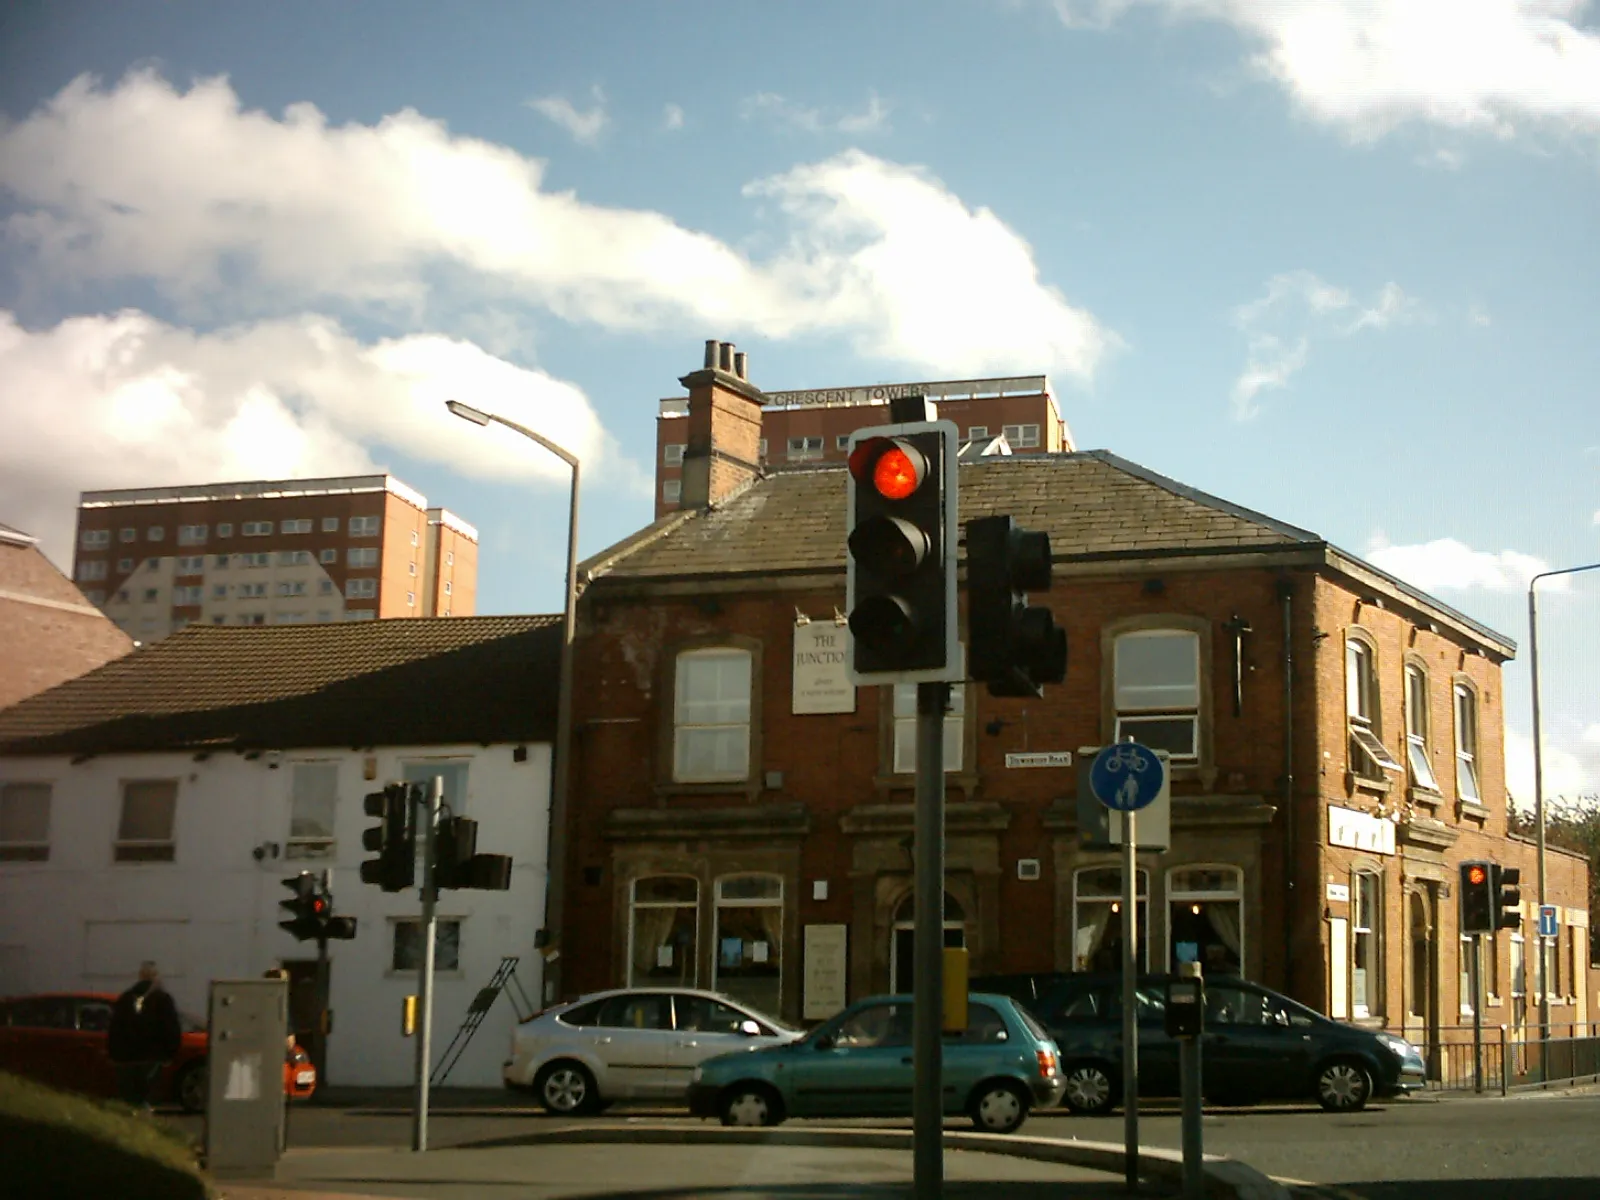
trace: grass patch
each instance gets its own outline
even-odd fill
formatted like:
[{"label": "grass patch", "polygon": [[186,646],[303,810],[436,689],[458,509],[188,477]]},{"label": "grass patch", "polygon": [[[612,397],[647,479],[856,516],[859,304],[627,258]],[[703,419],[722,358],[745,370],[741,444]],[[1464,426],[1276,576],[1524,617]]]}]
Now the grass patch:
[{"label": "grass patch", "polygon": [[197,1167],[194,1151],[186,1136],[156,1119],[136,1114],[123,1105],[62,1092],[0,1071],[0,1151],[6,1194],[31,1197],[112,1198],[116,1200],[204,1200],[211,1195],[210,1185]]}]

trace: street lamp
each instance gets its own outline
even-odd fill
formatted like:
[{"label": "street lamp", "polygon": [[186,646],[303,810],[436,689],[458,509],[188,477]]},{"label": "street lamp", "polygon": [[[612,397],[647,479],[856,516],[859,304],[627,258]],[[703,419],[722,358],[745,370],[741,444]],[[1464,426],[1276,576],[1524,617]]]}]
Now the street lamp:
[{"label": "street lamp", "polygon": [[[1537,625],[1536,584],[1540,579],[1600,569],[1599,563],[1537,573],[1530,578],[1528,592],[1530,662],[1531,674],[1535,802],[1537,833],[1537,882],[1538,904],[1542,908],[1547,902],[1546,847],[1546,818],[1542,780],[1542,746]],[[1548,985],[1548,947],[1542,935],[1537,940],[1538,948],[1541,1044],[1546,1043],[1549,1036],[1550,1012]]]},{"label": "street lamp", "polygon": [[[455,400],[447,400],[446,407],[454,415],[478,425],[500,424],[538,443],[569,466],[571,474],[562,649],[559,664],[559,687],[553,789],[547,845],[547,875],[544,922],[545,937],[556,943],[563,918],[564,900],[565,834],[569,792],[574,642],[575,630],[576,576],[580,470],[579,459],[552,441],[518,423]],[[545,1003],[557,994],[560,972],[558,955],[547,956]]]}]

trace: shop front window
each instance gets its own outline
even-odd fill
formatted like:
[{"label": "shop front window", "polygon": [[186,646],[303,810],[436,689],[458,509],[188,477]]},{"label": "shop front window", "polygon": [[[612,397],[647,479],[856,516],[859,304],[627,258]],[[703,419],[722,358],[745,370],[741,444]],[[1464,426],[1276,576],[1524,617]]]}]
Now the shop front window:
[{"label": "shop front window", "polygon": [[[1121,914],[1123,887],[1120,866],[1081,868],[1074,874],[1074,917],[1073,926],[1074,970],[1082,972],[1112,972],[1121,970],[1123,940]],[[1138,903],[1136,914],[1137,933],[1136,960],[1141,970],[1149,969],[1148,871],[1140,869],[1136,876]]]},{"label": "shop front window", "polygon": [[634,881],[630,917],[629,986],[697,986],[699,886],[694,878],[667,876],[642,878]]},{"label": "shop front window", "polygon": [[713,968],[713,988],[775,1017],[780,1012],[783,929],[783,885],[780,877],[767,875],[744,875],[721,878],[716,882],[716,938]]},{"label": "shop front window", "polygon": [[1243,974],[1243,920],[1242,871],[1234,866],[1189,866],[1172,870],[1168,877],[1169,929],[1169,969],[1175,972],[1185,962],[1201,962],[1205,976]]}]

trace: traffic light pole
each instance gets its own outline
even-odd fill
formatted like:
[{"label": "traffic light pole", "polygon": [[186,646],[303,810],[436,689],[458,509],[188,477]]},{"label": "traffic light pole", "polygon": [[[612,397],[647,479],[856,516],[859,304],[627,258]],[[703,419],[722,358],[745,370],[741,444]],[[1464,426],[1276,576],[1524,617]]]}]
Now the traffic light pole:
[{"label": "traffic light pole", "polygon": [[1122,868],[1123,875],[1122,952],[1123,1019],[1123,1086],[1125,1153],[1125,1182],[1130,1192],[1138,1187],[1139,1126],[1137,1072],[1138,1053],[1137,994],[1138,965],[1137,960],[1137,858],[1136,811],[1121,812],[1123,843]]},{"label": "traffic light pole", "polygon": [[421,886],[421,949],[418,986],[419,1027],[417,1031],[414,1116],[412,1149],[421,1152],[427,1150],[427,1135],[431,1049],[432,990],[435,958],[435,913],[437,894],[435,883],[435,860],[436,830],[442,803],[442,777],[436,776],[429,783],[426,812],[423,822],[423,866]]},{"label": "traffic light pole", "polygon": [[1482,1036],[1482,1011],[1484,1003],[1482,935],[1474,933],[1472,939],[1473,1042],[1474,1091],[1481,1094],[1484,1090],[1484,1066]]},{"label": "traffic light pole", "polygon": [[942,1085],[943,957],[945,825],[944,729],[951,688],[947,681],[917,684],[917,734],[914,831],[915,858],[913,1032],[914,1076],[913,1111],[915,1200],[939,1200],[942,1195]]}]

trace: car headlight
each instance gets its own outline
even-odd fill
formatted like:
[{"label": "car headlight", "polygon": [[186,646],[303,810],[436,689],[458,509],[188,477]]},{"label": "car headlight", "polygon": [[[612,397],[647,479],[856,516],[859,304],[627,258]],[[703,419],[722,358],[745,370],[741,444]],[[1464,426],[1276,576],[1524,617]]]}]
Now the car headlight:
[{"label": "car headlight", "polygon": [[697,1083],[701,1081],[703,1076],[703,1068],[697,1065],[693,1070],[691,1078],[691,1082]]},{"label": "car headlight", "polygon": [[1379,1035],[1379,1039],[1382,1044],[1398,1057],[1402,1059],[1408,1058],[1416,1053],[1414,1047],[1405,1039],[1391,1035]]}]

